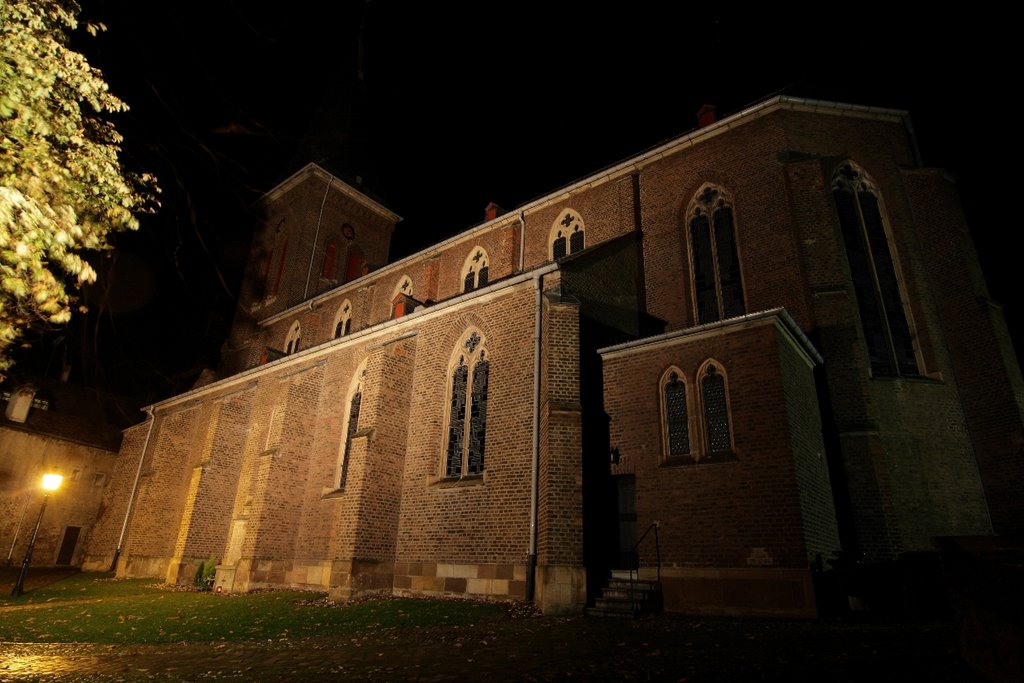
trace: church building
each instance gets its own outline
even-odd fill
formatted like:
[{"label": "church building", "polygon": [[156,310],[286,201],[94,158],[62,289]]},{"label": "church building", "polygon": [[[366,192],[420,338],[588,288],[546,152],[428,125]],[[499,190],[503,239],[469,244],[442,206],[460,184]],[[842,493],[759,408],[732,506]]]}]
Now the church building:
[{"label": "church building", "polygon": [[628,569],[659,584],[665,610],[731,614],[814,615],[816,574],[841,551],[881,563],[933,547],[934,537],[1024,533],[1022,440],[1024,386],[1000,307],[990,299],[953,183],[942,170],[922,166],[907,112],[779,96],[717,121],[708,110],[695,130],[507,212],[492,204],[483,223],[390,264],[388,244],[400,216],[316,164],[307,165],[264,196],[236,317],[216,379],[146,408],[148,419],[126,431],[99,517],[87,540],[86,568],[189,584],[203,560],[217,559],[216,588],[224,593],[285,586],[326,592],[339,601],[373,594],[442,595],[533,601],[547,613],[580,611],[599,595],[612,569]]}]

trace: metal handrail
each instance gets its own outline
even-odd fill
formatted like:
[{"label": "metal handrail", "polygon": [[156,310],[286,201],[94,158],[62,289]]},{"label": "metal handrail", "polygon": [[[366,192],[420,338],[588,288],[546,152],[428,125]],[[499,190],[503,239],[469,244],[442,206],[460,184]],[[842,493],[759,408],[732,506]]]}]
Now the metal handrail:
[{"label": "metal handrail", "polygon": [[[656,552],[656,559],[657,565],[656,569],[657,575],[657,579],[660,583],[661,577],[661,569],[660,546],[658,531],[660,524],[660,520],[654,520],[647,528],[638,540],[630,550],[630,556],[640,557],[636,551],[653,528],[654,533]],[[630,570],[631,581],[633,581],[632,575],[634,570],[631,565]],[[637,566],[637,577],[639,570],[639,566]],[[639,565],[639,559],[637,559],[637,565]]]}]

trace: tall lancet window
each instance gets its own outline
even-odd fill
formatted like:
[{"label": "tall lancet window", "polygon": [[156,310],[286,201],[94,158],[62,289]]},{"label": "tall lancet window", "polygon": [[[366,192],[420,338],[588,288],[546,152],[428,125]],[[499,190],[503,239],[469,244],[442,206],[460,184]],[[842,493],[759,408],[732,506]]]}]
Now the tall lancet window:
[{"label": "tall lancet window", "polygon": [[362,387],[365,374],[365,365],[357,371],[350,388],[347,404],[347,420],[344,440],[342,444],[337,477],[339,488],[343,488],[347,475],[352,440],[358,430],[359,417],[362,399]]},{"label": "tall lancet window", "polygon": [[732,453],[732,444],[729,420],[729,409],[725,379],[716,365],[709,363],[705,368],[700,379],[701,399],[704,421],[704,427],[706,447],[706,457],[711,458]]},{"label": "tall lancet window", "polygon": [[691,254],[692,280],[698,323],[704,324],[745,314],[745,301],[736,236],[734,209],[724,191],[712,186],[706,186],[699,192],[691,203],[687,215],[687,224]]},{"label": "tall lancet window", "polygon": [[450,478],[483,474],[485,458],[487,401],[489,376],[489,361],[483,340],[476,331],[472,331],[460,344],[451,369],[448,424],[443,476]]},{"label": "tall lancet window", "polygon": [[690,443],[688,402],[687,387],[681,371],[673,366],[663,375],[661,390],[663,421],[664,456],[668,458],[692,458]]},{"label": "tall lancet window", "polygon": [[860,168],[851,162],[845,162],[834,174],[832,188],[857,302],[861,324],[873,373],[881,376],[918,375],[918,363],[913,334],[901,290],[901,285],[883,212],[881,197],[877,187]]}]

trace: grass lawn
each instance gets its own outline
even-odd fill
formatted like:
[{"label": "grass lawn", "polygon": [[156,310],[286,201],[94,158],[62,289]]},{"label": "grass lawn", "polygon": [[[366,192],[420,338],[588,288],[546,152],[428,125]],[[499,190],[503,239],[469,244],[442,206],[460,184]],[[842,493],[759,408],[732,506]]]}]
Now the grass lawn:
[{"label": "grass lawn", "polygon": [[506,619],[508,605],[450,600],[386,599],[361,601],[339,609],[324,600],[325,594],[296,591],[276,591],[226,595],[169,589],[155,584],[152,579],[113,580],[108,574],[83,573],[30,591],[20,597],[0,596],[0,641],[15,642],[147,643],[230,641],[352,634],[424,626],[458,626]]}]

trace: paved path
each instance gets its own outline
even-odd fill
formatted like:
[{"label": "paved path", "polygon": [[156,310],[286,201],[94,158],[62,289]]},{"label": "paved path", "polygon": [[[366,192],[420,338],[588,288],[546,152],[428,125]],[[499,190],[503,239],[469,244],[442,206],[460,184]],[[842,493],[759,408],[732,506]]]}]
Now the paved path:
[{"label": "paved path", "polygon": [[[663,615],[633,621],[592,617],[534,617],[525,609],[511,618],[483,624],[478,628],[438,626],[377,630],[357,637],[339,636],[238,642],[143,645],[0,643],[0,682],[63,681],[233,681],[483,681],[487,683],[559,681],[730,681],[806,681],[834,683],[890,680],[981,683],[985,681],[958,658],[956,634],[950,624],[938,622],[890,622],[865,615],[858,619],[805,621],[703,618]],[[64,578],[69,570],[30,570],[27,590]],[[0,567],[0,590],[10,591],[18,568]],[[0,608],[0,619],[20,618],[29,605],[12,605]]]},{"label": "paved path", "polygon": [[963,681],[979,683],[985,680],[960,662],[951,626],[931,623],[908,624],[709,619],[661,616],[634,621],[591,617],[515,619],[474,629],[438,627],[386,631],[360,637],[332,637],[235,643],[135,646],[0,643],[0,681],[120,681],[169,680],[310,681],[324,680],[423,681],[696,681],[849,681],[894,680]]}]

